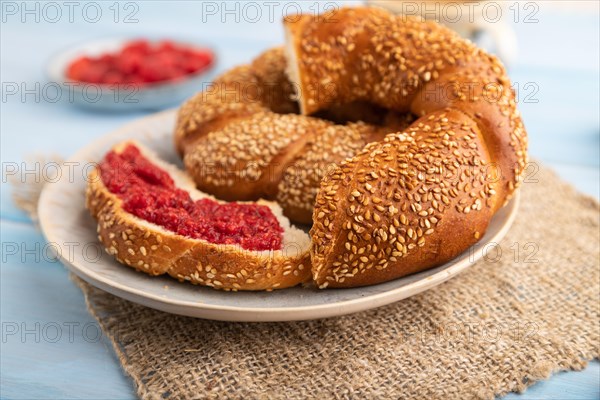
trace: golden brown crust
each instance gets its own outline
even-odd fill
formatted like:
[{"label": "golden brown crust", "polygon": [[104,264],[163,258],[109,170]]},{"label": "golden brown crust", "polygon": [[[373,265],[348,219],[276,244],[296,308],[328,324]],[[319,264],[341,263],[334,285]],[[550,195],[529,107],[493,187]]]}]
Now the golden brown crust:
[{"label": "golden brown crust", "polygon": [[311,14],[285,19],[290,47],[288,57],[297,60],[295,82],[299,89],[301,112],[307,115],[341,102],[367,101],[388,109],[404,112],[409,111],[419,116],[447,108],[455,108],[467,114],[480,125],[503,186],[499,206],[503,205],[518,185],[527,161],[527,137],[506,72],[499,60],[461,38],[449,29],[430,21],[424,22],[414,17],[394,15],[386,11],[372,8],[344,8],[316,18]]},{"label": "golden brown crust", "polygon": [[264,52],[255,59],[251,64],[251,68],[261,88],[262,92],[260,96],[261,101],[267,108],[275,113],[282,114],[293,113],[297,114],[299,110],[298,103],[294,100],[295,96],[295,89],[285,73],[287,63],[282,48],[275,48]]},{"label": "golden brown crust", "polygon": [[469,117],[459,111],[450,110],[435,112],[418,120],[403,133],[390,134],[382,142],[372,143],[352,159],[341,164],[322,181],[314,212],[314,224],[311,231],[312,245],[313,278],[319,287],[354,287],[383,282],[441,264],[455,257],[477,241],[484,233],[492,216],[498,200],[494,181],[485,179],[491,159],[479,128]]},{"label": "golden brown crust", "polygon": [[285,243],[281,252],[260,252],[245,250],[236,246],[214,244],[203,240],[187,238],[140,219],[122,209],[122,201],[107,189],[100,178],[98,170],[94,169],[90,174],[86,194],[86,205],[92,215],[98,222],[98,237],[108,253],[114,256],[119,262],[153,276],[167,274],[179,280],[225,290],[268,290],[286,288],[310,280],[310,254],[297,243]]},{"label": "golden brown crust", "polygon": [[302,151],[286,168],[278,187],[276,199],[286,210],[286,215],[292,220],[300,223],[311,224],[315,198],[321,181],[340,161],[355,155],[367,144],[373,141],[380,140],[385,136],[373,127],[363,123],[352,123],[345,126],[331,125],[318,135],[312,135]]},{"label": "golden brown crust", "polygon": [[281,172],[285,167],[285,156],[292,156],[301,150],[307,140],[317,129],[321,130],[328,125],[322,121],[293,114],[279,115],[269,112],[259,112],[246,118],[230,122],[221,129],[208,133],[196,142],[193,150],[186,153],[184,157],[184,164],[196,182],[199,189],[226,200],[252,200],[268,196],[270,187],[277,184]]},{"label": "golden brown crust", "polygon": [[[275,135],[284,143],[272,152],[261,152],[273,144],[258,142],[271,139],[264,133],[273,127],[282,115],[273,114],[265,102],[244,109],[249,115],[222,113],[227,123],[206,125],[201,135],[212,142],[230,125],[240,128],[251,119],[256,126],[257,135],[242,135],[238,153],[227,148],[232,141],[225,141],[218,150],[205,151],[201,160],[231,156],[230,166],[234,174],[255,160],[239,154],[245,149],[257,147],[256,156],[270,164],[281,160],[271,181],[264,181],[264,164],[254,184],[229,184],[233,196],[266,194],[281,202],[290,216],[305,223],[315,195],[311,254],[313,278],[319,287],[352,287],[379,283],[441,264],[456,256],[482,237],[493,215],[511,197],[518,186],[527,161],[527,137],[506,72],[499,61],[442,26],[374,9],[355,8],[338,10],[318,18],[307,16],[286,19],[288,63],[283,63],[281,54],[272,53],[244,70],[244,79],[253,82],[279,82],[287,96],[291,89],[278,69],[285,65],[298,96],[302,117],[291,115],[285,117],[299,124],[321,124],[314,131],[300,134],[289,127]],[[348,124],[340,132],[335,124],[309,117],[327,114],[334,120],[347,118],[358,108],[367,121],[382,115],[378,108],[389,110],[382,128]],[[407,127],[398,114],[409,113],[422,117]],[[370,142],[364,149],[345,161],[339,162]],[[182,113],[179,126],[185,123],[188,114]],[[234,70],[222,80],[227,81],[239,71]],[[212,106],[210,100],[195,107]],[[187,151],[203,151],[191,145]],[[385,136],[392,128],[400,131]],[[299,166],[299,170],[279,165]],[[321,175],[314,171],[327,170]]]},{"label": "golden brown crust", "polygon": [[259,102],[259,82],[249,66],[241,66],[233,69],[215,80],[211,86],[204,91],[197,94],[183,104],[179,109],[174,138],[176,148],[181,155],[194,149],[194,142],[209,132],[218,130],[233,120],[246,117],[261,111],[265,111],[265,107]]},{"label": "golden brown crust", "polygon": [[[182,155],[186,169],[194,179],[199,189],[225,200],[254,200],[260,198],[277,199],[287,217],[298,223],[311,224],[314,201],[321,177],[323,165],[333,165],[354,154],[372,140],[381,140],[384,134],[406,126],[406,117],[392,114],[381,116],[379,112],[364,104],[340,105],[328,111],[328,118],[344,120],[356,117],[378,120],[389,125],[382,127],[362,124],[362,134],[358,134],[354,123],[341,125],[322,119],[297,115],[298,103],[291,100],[294,90],[285,73],[286,63],[282,48],[267,50],[248,66],[236,67],[216,79],[212,88],[195,96],[183,105],[179,113],[175,136],[176,146]],[[319,165],[307,163],[310,159]]]},{"label": "golden brown crust", "polygon": [[451,259],[474,243],[483,235],[492,216],[512,195],[519,184],[527,161],[527,138],[506,73],[499,61],[444,27],[405,16],[395,16],[383,10],[356,8],[338,10],[333,14],[314,18],[308,15],[286,20],[289,58],[297,61],[289,73],[299,88],[300,107],[304,114],[312,114],[340,102],[366,101],[397,112],[409,111],[422,117],[401,133],[388,135],[384,141],[370,144],[359,154],[339,166],[322,181],[313,216],[312,240],[313,278],[320,287],[352,287],[382,282],[438,265]]}]

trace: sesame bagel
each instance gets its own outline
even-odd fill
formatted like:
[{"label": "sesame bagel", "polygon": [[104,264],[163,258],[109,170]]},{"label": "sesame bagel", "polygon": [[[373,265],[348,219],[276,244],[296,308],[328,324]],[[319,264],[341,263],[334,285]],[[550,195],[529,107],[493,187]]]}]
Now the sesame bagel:
[{"label": "sesame bagel", "polygon": [[[291,226],[276,203],[259,200],[258,205],[267,207],[277,220],[283,232],[281,249],[259,251],[246,249],[237,244],[218,244],[202,239],[187,237],[141,218],[125,210],[123,200],[109,190],[103,180],[99,166],[89,174],[86,195],[86,205],[97,222],[98,238],[108,252],[120,262],[137,270],[154,276],[167,274],[179,280],[226,290],[270,290],[294,286],[311,279],[309,250],[310,240],[306,233]],[[177,188],[186,191],[194,201],[214,198],[196,190],[193,182],[185,173],[161,160],[139,143],[127,142],[114,147],[113,151],[118,155],[128,146],[133,145],[154,165],[167,172]]]},{"label": "sesame bagel", "polygon": [[372,8],[347,8],[316,17],[307,14],[285,18],[286,48],[269,50],[247,66],[237,67],[218,78],[212,87],[192,98],[180,110],[174,140],[190,175],[200,189],[227,200],[249,200],[263,197],[279,201],[286,215],[294,221],[312,223],[311,246],[312,278],[318,287],[354,287],[384,282],[448,262],[482,238],[494,214],[509,200],[519,186],[527,161],[527,134],[516,105],[515,95],[501,62],[441,25]]},{"label": "sesame bagel", "polygon": [[411,116],[390,112],[381,113],[366,104],[356,103],[332,107],[322,114],[325,118],[298,115],[298,103],[293,100],[295,89],[286,76],[287,63],[282,48],[276,48],[265,52],[249,65],[235,68],[220,76],[208,89],[189,100],[180,108],[175,134],[175,144],[183,159],[186,169],[201,190],[224,200],[255,200],[261,198],[276,200],[282,207],[286,216],[297,223],[311,224],[314,202],[321,179],[333,166],[356,153],[370,142],[381,140],[388,133],[403,129],[412,121]]},{"label": "sesame bagel", "polygon": [[418,120],[404,132],[388,135],[383,141],[370,144],[354,157],[332,170],[322,182],[316,202],[312,230],[312,268],[314,281],[320,287],[354,287],[383,282],[439,265],[457,256],[482,237],[502,197],[498,195],[489,168],[492,159],[479,128],[475,122],[458,110],[449,109],[434,112]]},{"label": "sesame bagel", "polygon": [[312,114],[342,102],[364,101],[399,112],[410,112],[421,117],[402,132],[387,135],[384,140],[370,144],[352,158],[337,166],[322,180],[313,215],[312,240],[313,279],[319,287],[354,287],[382,282],[439,265],[455,257],[481,238],[493,215],[513,194],[521,179],[527,160],[527,138],[505,70],[498,60],[440,25],[375,9],[343,9],[318,18],[306,15],[286,19],[288,71],[291,81],[297,89],[301,114]]},{"label": "sesame bagel", "polygon": [[504,68],[498,59],[460,37],[454,32],[434,22],[407,16],[397,16],[383,10],[372,8],[343,8],[318,17],[303,15],[286,18],[284,22],[287,38],[288,75],[297,92],[301,114],[310,115],[336,104],[363,101],[388,109],[423,116],[438,110],[450,108],[459,110],[477,123],[481,130],[499,178],[499,207],[513,194],[527,161],[527,135],[516,105],[515,95]]}]

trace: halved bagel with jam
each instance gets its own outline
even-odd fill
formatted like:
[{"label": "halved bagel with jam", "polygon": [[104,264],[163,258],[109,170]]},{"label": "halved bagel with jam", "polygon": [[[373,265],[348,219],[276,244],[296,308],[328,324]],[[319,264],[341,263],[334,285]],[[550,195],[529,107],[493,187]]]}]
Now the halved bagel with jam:
[{"label": "halved bagel with jam", "polygon": [[148,149],[136,142],[124,142],[114,147],[89,175],[85,204],[98,222],[98,237],[108,253],[114,256],[119,262],[151,275],[167,274],[180,280],[227,290],[266,290],[290,287],[310,279],[310,239],[305,232],[290,225],[276,203],[266,201],[229,203],[220,201],[195,189],[194,183],[184,172],[160,159]]}]

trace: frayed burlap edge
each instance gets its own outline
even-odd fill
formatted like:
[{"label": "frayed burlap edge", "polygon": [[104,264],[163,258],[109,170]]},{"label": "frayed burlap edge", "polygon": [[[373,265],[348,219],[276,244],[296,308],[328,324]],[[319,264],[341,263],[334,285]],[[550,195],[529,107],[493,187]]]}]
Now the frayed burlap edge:
[{"label": "frayed burlap edge", "polygon": [[[112,343],[125,372],[131,377],[141,398],[439,398],[492,398],[514,391],[518,392],[558,371],[583,369],[589,360],[600,357],[600,284],[599,229],[600,205],[595,199],[580,194],[542,167],[538,174],[523,185],[521,209],[514,226],[499,246],[504,257],[490,256],[454,279],[429,291],[391,305],[353,315],[314,321],[258,324],[216,322],[171,315],[128,302],[101,291],[73,276],[84,294],[88,308]],[[462,331],[464,326],[470,327],[466,337]],[[502,334],[493,336],[494,328]]]}]

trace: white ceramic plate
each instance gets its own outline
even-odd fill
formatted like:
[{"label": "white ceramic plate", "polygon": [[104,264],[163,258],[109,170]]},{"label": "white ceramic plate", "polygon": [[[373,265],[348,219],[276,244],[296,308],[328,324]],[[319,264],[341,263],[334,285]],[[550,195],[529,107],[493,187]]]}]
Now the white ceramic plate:
[{"label": "white ceramic plate", "polygon": [[514,220],[518,205],[517,196],[493,218],[486,234],[478,245],[462,254],[453,261],[433,269],[385,283],[364,288],[319,290],[300,287],[270,292],[226,292],[180,282],[168,277],[151,277],[118,263],[101,249],[96,237],[96,224],[84,207],[85,176],[87,172],[114,144],[127,139],[135,139],[147,145],[168,161],[178,162],[173,148],[171,135],[175,119],[175,111],[166,111],[133,122],[85,147],[72,157],[68,169],[64,169],[60,179],[46,185],[40,200],[39,213],[42,230],[51,246],[70,270],[89,283],[112,294],[140,304],[167,312],[208,319],[238,321],[281,321],[315,319],[352,313],[385,305],[411,296],[433,287],[455,276],[489,252],[492,257],[495,253],[493,247],[505,234]]},{"label": "white ceramic plate", "polygon": [[[204,84],[210,83],[218,62],[218,56],[212,48],[211,49],[215,55],[215,60],[210,68],[201,72],[189,75],[181,79],[174,81],[153,83],[140,87],[136,85],[126,85],[119,87],[114,85],[79,83],[71,82],[67,84],[66,70],[70,63],[77,58],[85,55],[90,56],[97,56],[109,52],[117,51],[134,38],[109,38],[89,42],[67,49],[53,56],[47,66],[47,74],[52,83],[60,85],[70,96],[62,96],[70,102],[81,107],[107,111],[122,111],[155,110],[164,109],[180,103],[202,89]],[[205,45],[173,39],[175,43],[188,45],[194,48],[211,48]],[[160,38],[152,38],[150,42],[158,42]]]}]

